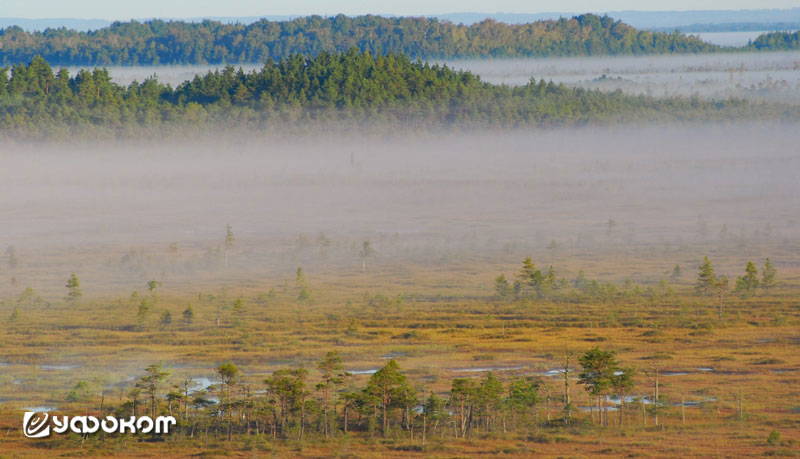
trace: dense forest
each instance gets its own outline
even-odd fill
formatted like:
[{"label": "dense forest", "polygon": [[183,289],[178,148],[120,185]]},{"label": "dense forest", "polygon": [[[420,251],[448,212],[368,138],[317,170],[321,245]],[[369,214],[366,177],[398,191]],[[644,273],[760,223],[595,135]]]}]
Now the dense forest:
[{"label": "dense forest", "polygon": [[490,125],[507,125],[625,119],[644,116],[685,117],[728,108],[747,112],[753,108],[738,100],[714,102],[677,98],[661,99],[571,88],[541,81],[518,87],[490,85],[468,72],[455,71],[446,67],[415,62],[404,56],[392,55],[374,57],[351,48],[347,53],[335,54],[321,53],[313,58],[295,56],[275,62],[270,61],[260,70],[246,73],[231,66],[196,77],[174,89],[152,78],[126,87],[115,84],[106,69],[82,70],[72,78],[65,68],[55,73],[44,59],[36,57],[27,65],[15,65],[10,72],[0,70],[0,125],[3,129],[30,132],[56,127],[75,131],[92,125],[121,129],[134,125],[145,126],[168,122],[191,123],[199,121],[234,121],[237,125],[260,124],[266,121],[313,119],[319,120],[366,119],[405,122],[434,121],[438,123],[473,122]]},{"label": "dense forest", "polygon": [[487,20],[469,26],[425,18],[367,16],[351,17],[340,15],[333,17],[310,16],[287,21],[262,20],[249,25],[232,25],[208,20],[197,24],[177,21],[116,22],[106,28],[88,32],[79,32],[62,28],[29,33],[18,27],[10,27],[0,31],[0,64],[16,64],[29,61],[38,54],[53,65],[143,65],[229,63],[262,63],[270,59],[277,60],[294,54],[315,55],[323,51],[342,52],[354,47],[375,54],[399,53],[415,58],[568,56],[609,55],[627,55],[714,52],[721,48],[684,34],[642,31],[608,17],[587,14],[568,19],[550,20],[514,25]]},{"label": "dense forest", "polygon": [[415,61],[400,55],[375,56],[352,49],[346,53],[334,54],[323,52],[311,59],[296,55],[276,62],[270,61],[261,69],[246,73],[231,66],[195,78],[174,88],[160,83],[154,78],[124,86],[113,83],[107,69],[82,70],[72,77],[64,67],[56,73],[42,57],[36,57],[28,64],[0,70],[0,130],[11,136],[59,136],[98,132],[112,135],[127,132],[133,127],[163,126],[214,125],[220,128],[242,128],[310,121],[390,122],[396,128],[459,125],[501,126],[505,127],[630,120],[730,119],[736,117],[794,117],[796,110],[789,106],[749,104],[742,100],[706,101],[696,98],[657,98],[574,88],[543,81],[531,81],[522,87],[487,84],[471,73]]}]

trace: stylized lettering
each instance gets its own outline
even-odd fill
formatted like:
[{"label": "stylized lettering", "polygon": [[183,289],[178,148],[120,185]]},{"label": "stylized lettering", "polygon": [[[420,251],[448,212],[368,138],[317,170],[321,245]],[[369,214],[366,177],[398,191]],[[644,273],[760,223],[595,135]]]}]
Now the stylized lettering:
[{"label": "stylized lettering", "polygon": [[107,416],[105,420],[102,421],[102,428],[104,432],[108,433],[112,433],[116,432],[119,426],[118,419],[111,416]]},{"label": "stylized lettering", "polygon": [[92,434],[102,430],[107,433],[169,433],[169,428],[177,423],[176,419],[172,416],[160,416],[153,420],[150,416],[122,418],[107,416],[102,420],[94,416],[50,416],[46,413],[26,412],[23,419],[23,432],[27,438],[42,438],[50,435],[51,426],[47,421],[52,418],[52,430],[57,433],[62,434],[70,430],[75,433],[82,434]]},{"label": "stylized lettering", "polygon": [[57,433],[61,434],[66,432],[69,427],[69,420],[68,416],[62,416],[62,421],[58,421],[58,416],[53,416],[52,418],[54,426],[53,430]]},{"label": "stylized lettering", "polygon": [[155,421],[155,433],[168,433],[171,426],[176,424],[176,419],[172,416],[158,416]]},{"label": "stylized lettering", "polygon": [[[148,433],[152,431],[154,426],[153,420],[149,417],[141,417],[137,419],[136,426],[138,431],[142,433]],[[142,424],[147,423],[149,424],[146,428],[142,428]]]},{"label": "stylized lettering", "polygon": [[126,433],[126,427],[130,429],[129,431],[132,433],[136,433],[135,422],[136,417],[132,416],[128,419],[123,418],[119,419],[119,433]]},{"label": "stylized lettering", "polygon": [[[92,416],[87,416],[84,428],[83,433],[88,434],[97,432],[100,428],[100,421],[96,417]],[[89,423],[93,423],[94,427],[89,427]]]}]

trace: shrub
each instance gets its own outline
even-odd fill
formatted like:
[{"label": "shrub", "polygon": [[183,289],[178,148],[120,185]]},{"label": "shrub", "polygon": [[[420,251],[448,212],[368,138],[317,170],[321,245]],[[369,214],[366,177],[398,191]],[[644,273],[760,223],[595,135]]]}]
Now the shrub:
[{"label": "shrub", "polygon": [[773,430],[768,436],[766,440],[767,444],[773,446],[779,445],[781,441],[781,434],[778,430]]}]

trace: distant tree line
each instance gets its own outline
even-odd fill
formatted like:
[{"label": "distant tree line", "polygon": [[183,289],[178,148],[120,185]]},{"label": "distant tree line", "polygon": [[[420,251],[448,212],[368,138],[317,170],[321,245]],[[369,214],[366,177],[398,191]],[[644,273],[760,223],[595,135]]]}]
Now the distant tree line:
[{"label": "distant tree line", "polygon": [[706,101],[696,98],[656,98],[568,87],[541,80],[515,87],[485,83],[472,73],[412,60],[406,56],[391,54],[374,56],[354,49],[333,55],[323,51],[314,57],[293,56],[277,61],[270,61],[261,69],[246,73],[231,66],[195,78],[174,88],[151,78],[125,86],[114,84],[107,69],[82,70],[72,77],[65,67],[55,73],[43,57],[37,56],[28,63],[0,69],[0,132],[14,136],[59,136],[98,130],[123,135],[133,127],[207,125],[223,128],[259,127],[284,122],[302,125],[302,121],[344,121],[389,122],[394,127],[419,127],[455,125],[517,126],[598,121],[643,120],[729,119],[736,117],[793,117],[797,115],[792,107],[749,104],[742,100]]},{"label": "distant tree line", "polygon": [[790,22],[773,22],[769,23],[759,22],[737,22],[715,23],[695,23],[690,25],[675,27],[660,27],[650,28],[649,30],[664,32],[671,32],[675,30],[688,34],[703,33],[748,32],[774,31],[781,30],[795,30],[800,29],[800,22],[788,21]]},{"label": "distant tree line", "polygon": [[[582,269],[573,280],[562,277],[557,277],[555,269],[551,266],[544,270],[537,268],[530,256],[523,260],[521,269],[511,282],[503,273],[494,279],[494,297],[499,300],[512,301],[534,301],[541,300],[571,303],[594,302],[631,303],[634,307],[634,317],[638,316],[638,309],[643,300],[654,304],[657,300],[675,296],[677,292],[666,280],[662,280],[657,287],[650,286],[643,288],[627,278],[621,287],[611,282],[601,282],[587,278]],[[775,286],[777,270],[768,257],[764,262],[760,277],[754,261],[748,261],[744,269],[745,274],[736,278],[733,292],[746,299],[755,296],[758,289],[767,293]],[[703,263],[699,266],[694,291],[699,296],[713,297],[717,300],[718,316],[722,319],[724,301],[730,287],[728,275],[717,276],[711,262],[708,257],[704,257]],[[681,268],[676,264],[670,277],[674,280],[681,278]]]},{"label": "distant tree line", "polygon": [[0,64],[16,64],[29,61],[38,54],[53,65],[153,65],[178,64],[263,63],[269,59],[278,60],[295,54],[316,55],[322,52],[342,52],[354,47],[363,52],[368,51],[374,55],[393,53],[419,58],[516,57],[615,55],[715,52],[723,48],[704,42],[695,36],[639,30],[607,16],[586,14],[567,19],[545,20],[522,24],[507,24],[488,19],[470,26],[429,18],[365,16],[351,17],[340,15],[333,17],[309,16],[286,21],[261,20],[250,25],[228,24],[207,20],[199,23],[176,21],[117,22],[95,31],[81,32],[64,28],[48,29],[42,32],[27,32],[16,26],[0,30]]},{"label": "distant tree line", "polygon": [[[628,303],[634,305],[634,314],[638,315],[638,307],[645,302],[652,303],[658,300],[677,295],[674,289],[665,279],[655,286],[642,287],[627,277],[621,286],[611,282],[603,282],[586,277],[584,270],[580,270],[574,278],[558,277],[552,265],[543,270],[538,268],[530,257],[523,259],[521,270],[511,279],[502,274],[494,279],[494,299],[509,301],[542,301],[572,303],[610,302],[615,303]],[[673,273],[673,279],[680,275],[680,268],[676,267],[678,274]]]},{"label": "distant tree line", "polygon": [[780,51],[796,50],[800,49],[800,30],[793,32],[772,32],[760,35],[756,39],[751,41],[745,48],[749,50]]}]

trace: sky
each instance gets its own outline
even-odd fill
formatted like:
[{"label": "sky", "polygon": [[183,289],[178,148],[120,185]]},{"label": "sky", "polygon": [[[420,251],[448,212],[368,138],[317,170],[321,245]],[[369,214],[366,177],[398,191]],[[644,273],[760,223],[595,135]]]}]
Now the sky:
[{"label": "sky", "polygon": [[341,13],[350,15],[372,13],[378,14],[423,15],[457,12],[480,12],[484,13],[597,12],[628,10],[726,10],[800,7],[800,0],[561,0],[557,1],[517,0],[341,0],[296,0],[288,2],[283,0],[144,0],[128,1],[90,0],[0,0],[0,17],[39,18],[90,18],[126,20],[133,18],[166,17],[184,18],[203,17],[282,15],[306,15],[311,14],[330,15]]}]

